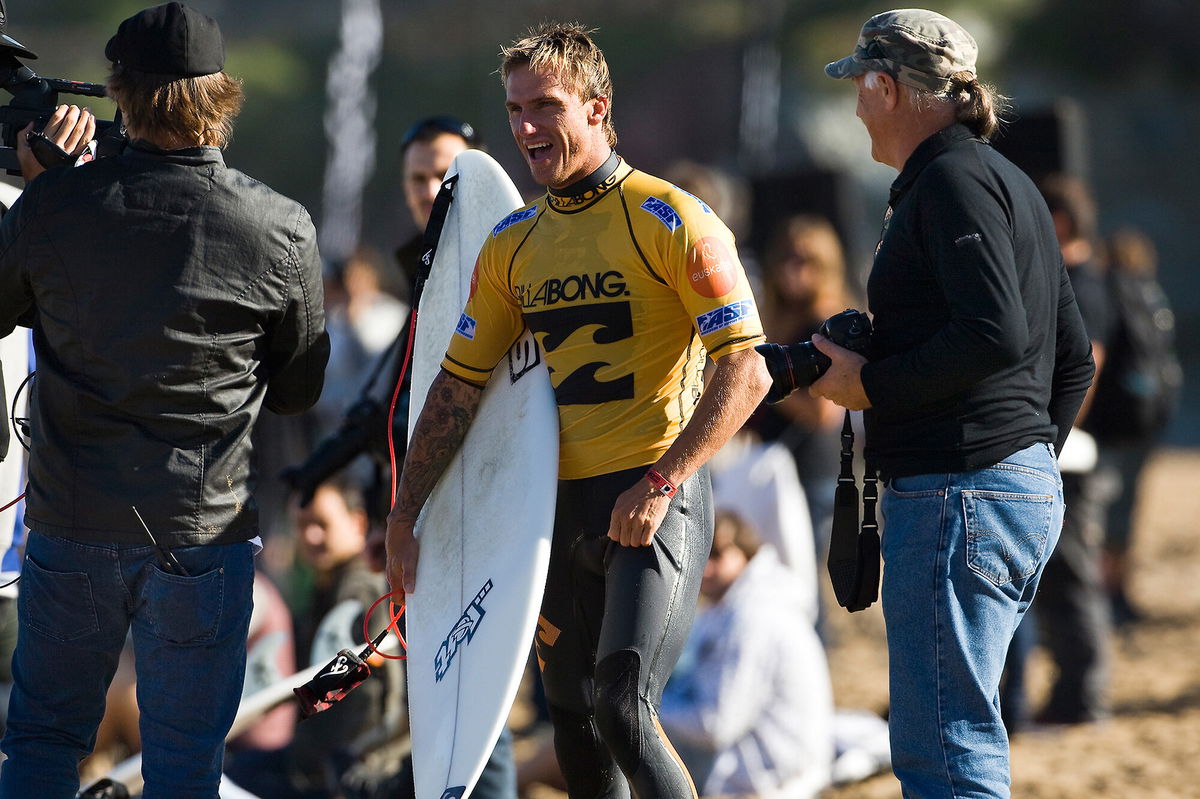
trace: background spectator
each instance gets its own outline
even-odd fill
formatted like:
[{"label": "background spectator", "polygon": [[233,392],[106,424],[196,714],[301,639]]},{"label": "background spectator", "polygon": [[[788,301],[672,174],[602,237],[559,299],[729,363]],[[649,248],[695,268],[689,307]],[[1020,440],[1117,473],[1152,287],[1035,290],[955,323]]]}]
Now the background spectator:
[{"label": "background spectator", "polygon": [[[768,340],[786,345],[809,340],[827,318],[859,303],[848,282],[842,245],[831,223],[825,218],[808,215],[792,216],[776,230],[765,253],[763,319]],[[766,440],[780,442],[792,453],[801,484],[804,488],[820,559],[827,549],[839,462],[839,436],[844,411],[824,398],[810,396],[807,391],[797,391],[775,405],[761,405],[749,424]]]},{"label": "background spectator", "polygon": [[659,718],[685,760],[702,796],[735,795],[797,799],[817,796],[829,783],[833,752],[833,702],[824,651],[807,615],[807,598],[802,595],[791,571],[781,563],[773,546],[763,545],[751,527],[736,515],[718,511],[713,544],[700,589],[706,604],[699,612],[684,653],[665,690]]}]

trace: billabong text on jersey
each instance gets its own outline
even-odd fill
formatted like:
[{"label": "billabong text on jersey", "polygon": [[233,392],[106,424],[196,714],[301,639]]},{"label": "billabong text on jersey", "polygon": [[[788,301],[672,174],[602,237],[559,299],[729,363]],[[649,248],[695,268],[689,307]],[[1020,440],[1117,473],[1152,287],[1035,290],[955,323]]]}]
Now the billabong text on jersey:
[{"label": "billabong text on jersey", "polygon": [[517,286],[517,293],[523,309],[553,306],[561,302],[571,302],[590,299],[612,298],[629,295],[623,274],[614,270],[610,271],[548,279],[535,289],[532,285]]}]

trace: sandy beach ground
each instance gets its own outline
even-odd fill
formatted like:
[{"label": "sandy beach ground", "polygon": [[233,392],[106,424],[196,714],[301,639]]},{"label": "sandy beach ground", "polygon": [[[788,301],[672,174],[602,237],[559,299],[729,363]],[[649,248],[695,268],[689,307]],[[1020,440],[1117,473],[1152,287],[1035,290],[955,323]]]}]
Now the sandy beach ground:
[{"label": "sandy beach ground", "polygon": [[[1096,797],[1119,799],[1200,799],[1200,451],[1164,450],[1153,459],[1145,473],[1133,552],[1135,574],[1131,598],[1145,614],[1145,620],[1118,634],[1113,641],[1112,718],[1102,723],[1018,734],[1012,741],[1013,798],[1020,799],[1080,799]],[[877,606],[853,616],[838,609],[831,615],[836,641],[829,654],[836,702],[840,707],[861,707],[880,712],[887,708],[887,656],[883,644],[883,614]],[[899,799],[899,783],[889,774],[827,792],[828,799]],[[1049,681],[1051,667],[1038,651],[1030,668],[1033,705],[1036,709]]]}]

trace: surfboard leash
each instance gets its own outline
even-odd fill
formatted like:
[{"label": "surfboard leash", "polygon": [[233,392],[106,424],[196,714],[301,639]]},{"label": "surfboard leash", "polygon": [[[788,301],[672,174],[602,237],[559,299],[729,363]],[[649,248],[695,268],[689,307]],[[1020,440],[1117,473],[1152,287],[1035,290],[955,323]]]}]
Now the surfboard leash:
[{"label": "surfboard leash", "polygon": [[[398,612],[394,603],[389,604],[390,621],[380,633],[373,638],[369,635],[369,620],[380,604],[395,595],[394,591],[379,598],[365,614],[363,622],[363,634],[366,645],[359,653],[345,647],[306,683],[293,689],[297,700],[302,720],[328,709],[343,699],[366,680],[372,673],[370,659],[372,653],[384,659],[402,660],[407,659],[407,644],[396,624],[404,612],[403,604]],[[382,651],[378,648],[389,632],[393,632],[403,646],[405,655],[392,655]]]},{"label": "surfboard leash", "polygon": [[417,329],[419,303],[426,282],[430,274],[444,224],[453,200],[454,189],[458,181],[458,174],[444,180],[435,199],[429,220],[422,237],[425,252],[421,256],[414,284],[412,308],[404,357],[389,406],[387,430],[391,475],[391,508],[395,504],[398,479],[394,437],[394,420],[395,410],[410,363]]},{"label": "surfboard leash", "polygon": [[[395,411],[411,361],[418,323],[420,299],[426,282],[430,274],[446,218],[453,200],[454,189],[458,181],[458,174],[444,180],[434,203],[429,222],[423,234],[424,253],[421,257],[414,285],[412,307],[404,355],[389,406],[387,429],[388,444],[391,473],[391,508],[395,506],[398,478],[394,433],[394,421]],[[399,611],[390,599],[397,593],[393,591],[376,600],[363,619],[363,635],[368,647],[362,651],[361,658],[367,657],[369,651],[387,659],[406,659],[407,654],[397,656],[385,654],[377,648],[388,632],[393,631],[407,653],[407,644],[396,623],[405,612],[405,605],[401,603]],[[368,621],[375,610],[384,600],[389,600],[390,623],[373,640],[369,634]]]},{"label": "surfboard leash", "polygon": [[15,505],[23,499],[24,499],[26,495],[25,493],[21,493],[20,495],[6,504],[0,507],[0,512],[4,512]]},{"label": "surfboard leash", "polygon": [[[372,639],[369,634],[369,621],[378,606],[385,600],[389,600],[399,592],[393,591],[376,600],[364,616],[363,623],[363,637],[368,643],[359,655],[365,659],[370,652],[386,659],[403,660],[407,659],[407,643],[397,624],[399,620],[405,611],[406,606],[402,603],[398,611],[394,602],[389,601],[389,624],[376,636]],[[381,651],[378,647],[382,642],[388,632],[393,632],[405,651],[403,655],[390,655]]]}]

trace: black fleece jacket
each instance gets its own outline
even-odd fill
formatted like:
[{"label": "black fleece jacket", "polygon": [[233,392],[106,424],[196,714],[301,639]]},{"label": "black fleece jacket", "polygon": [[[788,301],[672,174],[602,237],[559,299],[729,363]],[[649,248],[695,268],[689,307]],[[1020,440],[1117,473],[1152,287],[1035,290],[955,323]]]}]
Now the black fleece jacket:
[{"label": "black fleece jacket", "polygon": [[1031,180],[983,140],[957,123],[931,136],[912,153],[892,187],[888,216],[868,282],[868,300],[875,328],[870,358],[861,375],[872,408],[865,412],[866,454],[886,478],[927,473],[967,471],[987,467],[1036,442],[1054,442],[1060,450],[1094,374],[1089,342],[1062,262],[1049,211]]}]

